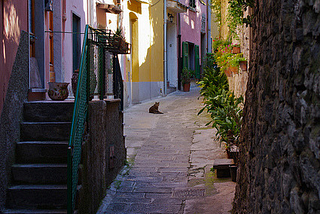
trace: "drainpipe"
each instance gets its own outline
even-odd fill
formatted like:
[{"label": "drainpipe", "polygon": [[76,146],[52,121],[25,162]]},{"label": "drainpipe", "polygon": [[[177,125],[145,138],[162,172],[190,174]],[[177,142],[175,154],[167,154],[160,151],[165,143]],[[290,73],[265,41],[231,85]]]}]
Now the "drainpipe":
[{"label": "drainpipe", "polygon": [[181,90],[181,72],[182,68],[181,63],[182,65],[181,60],[181,28],[180,13],[178,13],[178,22],[177,20],[178,24],[178,90]]},{"label": "drainpipe", "polygon": [[210,53],[212,52],[211,31],[211,0],[207,0],[207,52]]},{"label": "drainpipe", "polygon": [[164,42],[164,66],[163,64],[164,68],[164,94],[167,94],[167,46],[166,48],[167,40],[167,8],[166,6],[167,0],[164,0],[164,27],[163,25],[164,29],[164,39],[163,44]]}]

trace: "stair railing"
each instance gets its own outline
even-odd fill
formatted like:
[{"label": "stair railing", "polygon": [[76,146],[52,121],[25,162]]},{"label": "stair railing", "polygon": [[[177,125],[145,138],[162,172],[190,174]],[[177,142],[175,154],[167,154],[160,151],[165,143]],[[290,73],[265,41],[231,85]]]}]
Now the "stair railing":
[{"label": "stair railing", "polygon": [[[127,54],[130,50],[130,44],[126,43],[122,37],[121,38],[120,43],[118,36],[113,34],[110,30],[95,29],[86,24],[83,42],[77,88],[75,98],[72,123],[71,128],[70,138],[68,146],[68,167],[67,171],[68,175],[67,182],[67,198],[68,202],[67,209],[67,214],[73,214],[75,207],[76,197],[78,189],[78,172],[81,159],[81,149],[84,136],[89,122],[87,121],[89,101],[95,93],[96,84],[98,84],[98,96],[101,101],[106,97],[106,90],[107,86],[106,82],[106,59],[107,61],[106,51],[113,53],[113,93],[115,98],[121,98],[121,104],[119,110],[123,110],[123,84],[120,67],[117,54]],[[98,77],[98,81],[96,81],[96,77]]]},{"label": "stair railing", "polygon": [[89,54],[90,54],[88,43],[88,36],[89,26],[87,25],[85,29],[81,58],[77,88],[75,96],[75,101],[74,106],[72,123],[67,157],[68,157],[68,166],[67,170],[68,174],[67,181],[67,201],[68,199],[67,208],[67,213],[69,214],[73,213],[75,206],[75,201],[77,192],[78,182],[78,168],[80,163],[81,157],[81,147],[83,134],[85,130],[85,124],[86,122],[89,96],[90,78],[89,74],[90,66],[88,62],[90,58]]}]

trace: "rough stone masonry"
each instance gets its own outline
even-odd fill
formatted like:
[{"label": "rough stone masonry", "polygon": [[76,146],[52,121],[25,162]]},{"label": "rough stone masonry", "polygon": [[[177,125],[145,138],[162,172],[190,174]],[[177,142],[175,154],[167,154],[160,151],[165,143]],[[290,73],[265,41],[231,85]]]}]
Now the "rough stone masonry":
[{"label": "rough stone masonry", "polygon": [[241,153],[240,168],[238,172],[238,181],[234,203],[233,213],[320,213],[320,76],[320,0],[256,0],[252,25],[253,35],[249,78],[246,96],[246,102],[244,112],[244,121],[241,140]]}]

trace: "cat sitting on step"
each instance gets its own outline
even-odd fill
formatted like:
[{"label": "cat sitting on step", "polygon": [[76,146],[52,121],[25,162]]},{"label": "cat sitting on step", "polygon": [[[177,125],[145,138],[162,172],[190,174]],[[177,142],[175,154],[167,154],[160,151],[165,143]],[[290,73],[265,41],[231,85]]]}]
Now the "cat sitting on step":
[{"label": "cat sitting on step", "polygon": [[149,108],[149,113],[158,114],[164,114],[158,110],[159,106],[159,102],[155,102],[155,104]]}]

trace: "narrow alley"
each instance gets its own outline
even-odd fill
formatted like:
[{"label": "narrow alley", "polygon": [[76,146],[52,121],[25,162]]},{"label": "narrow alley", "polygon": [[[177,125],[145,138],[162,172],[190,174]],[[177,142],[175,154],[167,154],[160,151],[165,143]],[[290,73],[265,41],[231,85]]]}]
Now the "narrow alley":
[{"label": "narrow alley", "polygon": [[[223,147],[215,138],[214,129],[205,126],[208,120],[205,114],[197,116],[197,112],[201,109],[202,104],[199,98],[199,90],[196,86],[188,93],[178,91],[167,96],[133,106],[125,111],[125,127],[127,154],[129,164],[115,180],[107,191],[107,195],[103,201],[98,213],[203,213],[228,213],[232,208],[232,201],[234,196],[235,184],[230,178],[218,180],[210,170],[214,159],[227,157]],[[148,114],[149,107],[156,101],[160,102],[159,110],[165,114]]]}]

